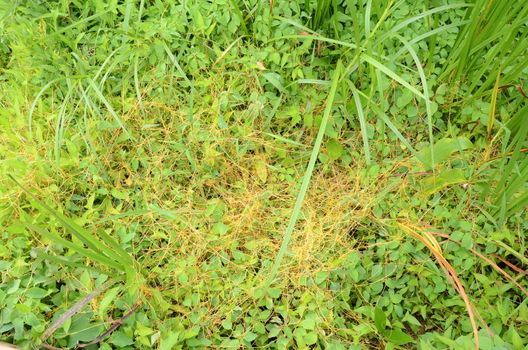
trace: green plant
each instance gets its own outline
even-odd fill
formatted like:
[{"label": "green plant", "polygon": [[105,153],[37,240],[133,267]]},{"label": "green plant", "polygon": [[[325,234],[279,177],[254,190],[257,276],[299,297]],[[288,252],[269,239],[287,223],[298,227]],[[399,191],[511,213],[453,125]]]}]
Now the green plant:
[{"label": "green plant", "polygon": [[[483,190],[482,195],[491,202],[490,214],[496,219],[499,226],[504,225],[507,220],[518,213],[525,211],[528,200],[527,177],[528,179],[528,158],[526,153],[526,149],[528,138],[528,125],[525,121],[528,115],[528,106],[521,109],[508,121],[500,128],[493,141],[497,140],[502,135],[502,144],[499,155],[493,159],[487,160],[480,171],[485,175],[486,183],[483,184]],[[496,182],[488,183],[489,179],[496,179]]]},{"label": "green plant", "polygon": [[527,38],[528,34],[525,23],[528,18],[528,9],[521,3],[509,4],[505,2],[496,2],[492,0],[474,0],[468,8],[465,17],[467,23],[462,26],[455,43],[448,58],[448,62],[443,69],[441,78],[454,82],[463,81],[468,83],[463,92],[477,97],[489,92],[500,75],[500,80],[502,85],[513,84],[518,84],[526,69],[525,58],[528,52]]},{"label": "green plant", "polygon": [[[101,265],[114,270],[125,275],[125,280],[130,291],[134,296],[138,291],[142,283],[134,261],[130,254],[123,249],[118,242],[103,230],[98,231],[96,235],[76,224],[74,220],[55,210],[40,200],[33,194],[23,186],[13,177],[9,175],[11,179],[33,199],[34,203],[53,217],[63,226],[67,233],[71,235],[71,239],[63,238],[59,234],[50,232],[46,227],[28,222],[24,224],[31,230],[45,238],[57,244],[64,246]],[[69,264],[68,259],[64,257],[56,258],[46,254],[45,257],[59,262],[63,264]]]},{"label": "green plant", "polygon": [[[55,347],[70,348],[96,341],[101,349],[306,348],[324,349],[441,348],[523,349],[527,343],[526,254],[524,207],[526,203],[526,111],[522,78],[526,11],[521,5],[487,1],[293,1],[225,0],[172,2],[162,1],[21,1],[0,5],[0,173],[13,176],[35,195],[20,190],[7,175],[0,179],[0,340],[26,347],[37,346],[55,328],[47,343]],[[72,305],[112,281],[121,282],[92,299],[78,313],[62,323]]]},{"label": "green plant", "polygon": [[277,274],[289,244],[303,204],[304,198],[307,192],[317,159],[319,155],[320,149],[326,129],[327,125],[333,106],[338,84],[340,80],[342,67],[340,62],[338,62],[335,69],[334,74],[332,78],[332,82],[326,103],[325,109],[315,141],[305,173],[302,179],[301,187],[297,196],[294,208],[289,220],[288,226],[285,233],[279,250],[276,256],[269,276],[268,283],[272,283]]}]

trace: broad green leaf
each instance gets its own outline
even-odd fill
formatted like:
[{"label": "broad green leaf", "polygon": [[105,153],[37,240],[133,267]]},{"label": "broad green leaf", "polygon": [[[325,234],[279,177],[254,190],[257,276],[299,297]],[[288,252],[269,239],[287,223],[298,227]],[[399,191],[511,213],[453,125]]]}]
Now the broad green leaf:
[{"label": "broad green leaf", "polygon": [[196,6],[192,6],[190,10],[193,20],[194,24],[198,30],[199,31],[203,33],[205,29],[205,24],[204,19],[197,5]]},{"label": "broad green leaf", "polygon": [[410,336],[402,331],[398,329],[394,329],[396,330],[387,330],[384,334],[385,338],[389,341],[397,345],[401,345],[409,343],[414,341],[414,339]]},{"label": "broad green leaf", "polygon": [[[471,148],[473,146],[470,140],[465,137],[459,137],[455,138],[444,138],[435,143],[432,150],[434,157],[435,164],[439,164],[448,160],[451,155],[456,152],[460,152],[467,149]],[[433,168],[432,167],[431,150],[431,146],[428,146],[418,152],[417,158],[429,169]]]},{"label": "broad green leaf", "polygon": [[431,175],[422,180],[422,185],[423,195],[427,196],[431,195],[449,186],[456,184],[465,182],[466,178],[463,169],[446,169],[435,175]]},{"label": "broad green leaf", "polygon": [[227,330],[231,330],[232,328],[232,323],[229,319],[225,319],[225,320],[221,322],[222,327]]},{"label": "broad green leaf", "polygon": [[513,326],[510,326],[509,332],[510,334],[512,344],[514,347],[514,349],[523,349],[524,347],[524,343],[522,337],[521,337]]},{"label": "broad green leaf", "polygon": [[344,149],[340,142],[335,139],[331,139],[327,142],[326,147],[329,158],[334,161],[338,159],[342,156]]},{"label": "broad green leaf", "polygon": [[98,308],[99,316],[103,319],[108,316],[106,315],[107,311],[110,305],[115,302],[116,297],[119,292],[121,289],[121,287],[115,287],[113,288],[108,290],[105,294],[100,303]]},{"label": "broad green leaf", "polygon": [[282,77],[278,74],[273,72],[267,72],[262,74],[262,76],[280,92],[284,93],[285,89],[282,82],[283,81]]},{"label": "broad green leaf", "polygon": [[271,288],[271,287],[267,289],[267,292],[270,297],[274,299],[276,299],[280,297],[282,293],[282,290],[279,288]]},{"label": "broad green leaf", "polygon": [[112,196],[117,199],[124,200],[126,200],[128,197],[127,193],[123,191],[120,191],[115,188],[114,187],[111,191]]},{"label": "broad green leaf", "polygon": [[221,236],[225,235],[229,230],[230,229],[229,226],[223,223],[215,223],[212,227],[211,232],[216,235]]},{"label": "broad green leaf", "polygon": [[121,348],[134,344],[134,342],[133,338],[127,335],[122,331],[118,330],[119,331],[114,332],[111,337],[109,341],[111,343],[119,348]]},{"label": "broad green leaf", "polygon": [[177,344],[180,337],[180,332],[171,332],[170,334],[164,335],[161,338],[160,344],[159,347],[161,350],[169,350],[173,349],[176,344]]},{"label": "broad green leaf", "polygon": [[317,333],[313,332],[307,332],[305,336],[304,337],[304,341],[306,344],[307,345],[313,345],[317,342],[318,338]]},{"label": "broad green leaf", "polygon": [[321,271],[317,272],[314,279],[316,284],[321,284],[326,281],[327,281],[329,276],[329,272],[327,271]]},{"label": "broad green leaf", "polygon": [[316,324],[315,319],[311,318],[310,318],[302,321],[300,325],[301,327],[307,330],[314,330]]},{"label": "broad green leaf", "polygon": [[257,338],[257,334],[254,333],[250,331],[246,333],[244,337],[244,340],[248,342],[251,342]]},{"label": "broad green leaf", "polygon": [[52,292],[38,287],[33,287],[27,290],[26,296],[30,298],[40,299],[50,294]]},{"label": "broad green leaf", "polygon": [[88,342],[95,339],[98,336],[104,332],[104,328],[102,324],[98,324],[90,323],[90,313],[83,314],[79,314],[72,318],[72,322],[69,331],[68,347],[72,347],[81,342]]},{"label": "broad green leaf", "polygon": [[375,325],[378,331],[383,334],[385,330],[387,318],[386,315],[383,310],[379,307],[375,307],[374,312],[374,319]]}]

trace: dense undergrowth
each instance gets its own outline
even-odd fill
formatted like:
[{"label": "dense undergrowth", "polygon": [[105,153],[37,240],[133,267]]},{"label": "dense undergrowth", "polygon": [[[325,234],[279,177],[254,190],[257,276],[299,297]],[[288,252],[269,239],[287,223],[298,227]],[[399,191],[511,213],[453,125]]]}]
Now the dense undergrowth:
[{"label": "dense undergrowth", "polygon": [[[523,349],[528,343],[527,253],[525,243],[528,165],[527,155],[528,111],[524,82],[528,69],[528,7],[521,1],[393,1],[349,0],[289,1],[227,0],[174,2],[153,0],[99,1],[0,1],[0,225],[0,339],[27,348],[48,344],[62,349],[97,341],[91,348],[168,349],[198,348],[445,349]],[[105,289],[71,318],[56,321],[89,293]]]}]

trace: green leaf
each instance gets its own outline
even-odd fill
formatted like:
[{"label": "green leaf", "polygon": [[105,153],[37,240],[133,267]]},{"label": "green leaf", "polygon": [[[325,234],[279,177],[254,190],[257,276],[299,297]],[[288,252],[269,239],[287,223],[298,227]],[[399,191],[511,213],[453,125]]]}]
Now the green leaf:
[{"label": "green leaf", "polygon": [[433,175],[426,178],[422,180],[422,191],[423,195],[428,196],[433,194],[445,188],[456,184],[465,182],[466,178],[463,169],[446,169],[441,172],[437,175]]},{"label": "green leaf", "polygon": [[190,8],[190,12],[192,17],[195,28],[199,31],[203,33],[206,27],[203,16],[202,15],[199,9],[199,5],[195,5]]},{"label": "green leaf", "polygon": [[14,264],[10,261],[4,260],[0,260],[0,272],[3,271],[7,270]]},{"label": "green leaf", "polygon": [[7,284],[6,288],[5,290],[6,294],[12,294],[19,290],[20,285],[21,281],[20,279],[16,279]]},{"label": "green leaf", "polygon": [[106,317],[106,313],[108,308],[109,308],[110,304],[114,303],[117,296],[121,288],[122,287],[116,287],[107,291],[101,301],[99,305],[98,310],[100,317],[102,318]]},{"label": "green leaf", "polygon": [[126,192],[119,191],[115,188],[114,187],[111,191],[112,196],[117,199],[124,200],[125,200],[129,197],[128,196]]},{"label": "green leaf", "polygon": [[413,325],[420,326],[421,326],[421,323],[412,315],[408,312],[407,312],[403,318],[402,320],[403,322],[407,322]]},{"label": "green leaf", "polygon": [[316,273],[315,278],[315,283],[319,285],[327,280],[329,276],[329,272],[325,271],[320,271]]},{"label": "green leaf", "polygon": [[397,345],[401,345],[412,342],[415,340],[410,336],[402,331],[398,329],[395,330],[390,330],[385,332],[384,335],[387,340]]},{"label": "green leaf", "polygon": [[330,158],[330,159],[334,161],[340,158],[343,153],[343,146],[335,139],[331,139],[327,142],[326,147],[327,151]]},{"label": "green leaf", "polygon": [[91,324],[90,321],[91,313],[84,313],[86,314],[81,314],[77,317],[72,318],[72,322],[71,326],[69,330],[70,335],[68,341],[69,347],[72,347],[80,341],[83,342],[88,342],[94,339],[104,331],[104,327],[100,324]]},{"label": "green leaf", "polygon": [[374,312],[374,319],[375,325],[377,329],[382,334],[385,330],[386,322],[387,318],[386,315],[381,308],[377,307],[375,307]]},{"label": "green leaf", "polygon": [[283,81],[282,77],[278,74],[273,72],[268,72],[261,75],[278,90],[282,93],[286,92],[285,91],[282,81]]},{"label": "green leaf", "polygon": [[282,293],[282,290],[279,288],[268,288],[267,291],[268,294],[271,298],[276,299],[280,297]]},{"label": "green leaf", "polygon": [[52,292],[38,287],[33,287],[27,290],[26,296],[30,298],[40,299],[50,294]]},{"label": "green leaf", "polygon": [[257,175],[260,180],[264,183],[266,182],[268,175],[267,168],[267,164],[264,159],[258,159],[255,163],[255,170]]},{"label": "green leaf", "polygon": [[403,90],[401,96],[397,98],[396,103],[396,104],[398,108],[402,108],[408,105],[413,99],[413,94],[408,90]]},{"label": "green leaf", "polygon": [[212,227],[211,232],[216,235],[221,236],[225,235],[229,230],[230,229],[229,226],[223,223],[215,223]]},{"label": "green leaf", "polygon": [[223,328],[227,330],[231,330],[232,328],[232,323],[229,319],[225,319],[221,324]]},{"label": "green leaf", "polygon": [[169,350],[173,349],[178,342],[179,340],[180,332],[171,332],[171,333],[161,338],[159,348],[161,350]]},{"label": "green leaf", "polygon": [[[435,165],[446,161],[453,153],[462,151],[470,148],[473,146],[470,140],[464,137],[459,137],[455,138],[444,138],[435,143],[432,150],[434,157]],[[428,146],[418,152],[417,158],[430,170],[433,166],[431,156],[431,148],[432,147]]]},{"label": "green leaf", "polygon": [[110,337],[110,342],[120,348],[134,344],[134,340],[130,337],[126,335],[123,331],[117,331]]},{"label": "green leaf", "polygon": [[311,318],[310,318],[302,321],[300,325],[301,327],[307,330],[314,330],[316,323],[315,319]]},{"label": "green leaf", "polygon": [[246,333],[244,337],[244,340],[248,342],[251,342],[257,338],[257,334],[254,333],[249,331],[249,332]]},{"label": "green leaf", "polygon": [[514,349],[524,349],[524,343],[522,338],[518,333],[513,326],[510,326],[509,332],[510,334],[512,344],[514,347]]},{"label": "green leaf", "polygon": [[317,333],[313,332],[309,332],[304,336],[304,340],[307,346],[308,345],[312,345],[316,343],[318,339]]}]

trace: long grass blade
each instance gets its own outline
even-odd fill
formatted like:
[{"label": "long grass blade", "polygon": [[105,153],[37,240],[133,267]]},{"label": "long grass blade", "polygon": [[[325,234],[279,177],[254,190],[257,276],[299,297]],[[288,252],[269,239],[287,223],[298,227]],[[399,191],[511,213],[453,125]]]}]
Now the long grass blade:
[{"label": "long grass blade", "polygon": [[[452,28],[460,27],[470,22],[468,21],[463,21],[459,22],[453,23],[439,27],[422,34],[415,37],[411,40],[409,42],[410,45],[413,45],[425,39],[435,35],[442,32],[446,31]],[[397,58],[407,50],[405,48],[401,48],[393,57],[395,59]]]},{"label": "long grass blade", "polygon": [[177,59],[172,52],[166,43],[164,41],[163,45],[166,52],[169,58],[181,76],[188,85],[192,87],[192,84],[190,80],[187,76],[186,74],[181,67]]},{"label": "long grass blade", "polygon": [[340,60],[338,62],[332,79],[332,83],[329,94],[326,101],[326,105],[319,129],[307,168],[303,177],[299,193],[298,193],[294,208],[285,233],[279,250],[276,256],[269,276],[268,283],[272,283],[277,275],[278,271],[289,245],[292,235],[294,229],[301,211],[302,205],[310,183],[311,178],[319,152],[333,105],[337,89],[342,68]]},{"label": "long grass blade", "polygon": [[76,237],[90,249],[104,257],[116,258],[117,253],[118,260],[125,266],[126,266],[132,263],[132,259],[120,245],[111,237],[104,232],[101,234],[104,244],[91,233],[77,224],[72,219],[67,217],[63,214],[51,208],[45,203],[41,201],[30,191],[23,186],[13,177],[9,175],[10,178],[29,195],[30,195],[37,204],[57,219],[62,226],[66,228],[69,233]]},{"label": "long grass blade", "polygon": [[99,99],[106,107],[114,119],[118,124],[121,129],[132,139],[134,139],[125,126],[109,102],[104,96],[95,82],[91,79],[87,79],[89,84],[89,85],[95,93],[96,95]]},{"label": "long grass blade", "polygon": [[84,78],[87,76],[85,75],[73,75],[75,76],[63,77],[55,79],[54,79],[50,81],[41,88],[35,97],[30,107],[28,115],[28,123],[29,137],[32,138],[33,132],[33,127],[32,129],[33,121],[33,115],[36,108],[36,106],[41,97],[44,93],[47,90],[54,84],[57,82],[64,80],[78,78]]},{"label": "long grass blade", "polygon": [[475,340],[475,349],[479,350],[479,340],[478,327],[475,318],[475,312],[466,292],[463,284],[453,266],[448,262],[435,238],[429,233],[418,228],[411,224],[403,223],[398,223],[398,226],[413,237],[423,243],[433,255],[443,270],[455,289],[459,294],[463,300],[471,323]]},{"label": "long grass blade", "polygon": [[360,56],[368,63],[372,65],[388,76],[396,81],[400,84],[408,89],[417,96],[423,99],[426,97],[419,91],[411,85],[400,76],[384,65],[372,57],[364,53]]},{"label": "long grass blade", "polygon": [[423,92],[426,109],[428,129],[430,148],[431,166],[434,172],[435,167],[434,152],[433,117],[431,102],[429,96],[429,90],[426,76],[422,66],[422,64],[416,52],[410,44],[404,38],[399,35],[395,36],[402,42],[409,53],[413,59],[417,68],[421,81],[423,88]]},{"label": "long grass blade", "polygon": [[363,146],[367,165],[372,163],[372,159],[371,158],[368,138],[367,127],[366,119],[363,107],[361,101],[360,96],[356,87],[352,81],[349,81],[357,111],[358,117],[360,124],[361,133],[363,141]]},{"label": "long grass blade", "polygon": [[372,4],[372,0],[368,0],[366,5],[365,12],[365,25],[364,23],[365,29],[365,38],[369,38],[371,30],[370,28],[371,14]]},{"label": "long grass blade", "polygon": [[249,31],[247,27],[245,19],[237,3],[236,4],[236,0],[229,0],[230,3],[233,8],[235,14],[239,20],[239,21],[241,24],[243,30],[246,35],[249,35]]},{"label": "long grass blade", "polygon": [[434,8],[423,12],[418,15],[405,20],[398,24],[393,27],[382,36],[382,41],[410,24],[419,20],[427,16],[440,12],[454,9],[464,7],[469,7],[473,6],[472,4],[462,3],[457,4],[445,5]]},{"label": "long grass blade", "polygon": [[96,262],[103,264],[115,269],[119,270],[124,271],[124,267],[115,261],[110,259],[103,255],[91,249],[87,249],[79,245],[65,239],[55,234],[50,233],[50,232],[42,227],[27,223],[25,225],[30,229],[35,232],[42,236],[56,243],[66,247],[83,255],[91,259]]},{"label": "long grass blade", "polygon": [[[368,106],[376,113],[395,135],[406,148],[418,159],[423,159],[419,154],[405,137],[401,133],[397,127],[393,124],[388,116],[377,106],[373,102]],[[369,97],[360,91],[357,92],[364,97],[367,98]]]},{"label": "long grass blade", "polygon": [[144,108],[140,88],[139,76],[138,69],[138,58],[136,55],[134,58],[134,83],[137,100],[138,100],[139,107],[143,112]]}]

